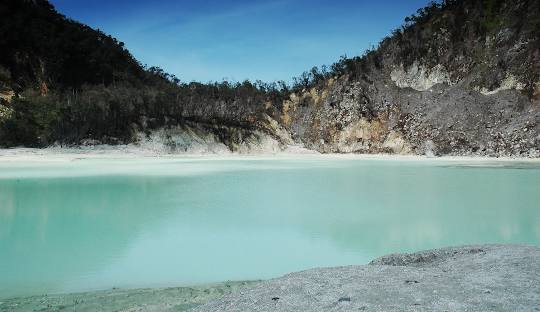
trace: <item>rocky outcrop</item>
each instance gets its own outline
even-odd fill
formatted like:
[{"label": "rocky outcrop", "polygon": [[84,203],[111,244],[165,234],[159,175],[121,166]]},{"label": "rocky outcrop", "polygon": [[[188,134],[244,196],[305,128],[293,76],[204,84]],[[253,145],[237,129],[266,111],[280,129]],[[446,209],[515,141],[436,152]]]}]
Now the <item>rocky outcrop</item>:
[{"label": "rocky outcrop", "polygon": [[263,131],[230,126],[195,123],[191,123],[180,126],[163,128],[146,133],[139,133],[139,139],[133,145],[141,150],[159,154],[177,154],[181,153],[204,154],[221,154],[233,152],[247,154],[277,153],[286,149],[287,145],[280,141],[274,136],[268,134]]},{"label": "rocky outcrop", "polygon": [[378,153],[456,155],[470,155],[540,157],[540,103],[529,99],[517,90],[501,90],[494,94],[484,94],[464,87],[460,84],[452,85],[437,84],[425,91],[419,91],[412,88],[400,88],[380,76],[379,80],[350,82],[343,78],[330,85],[326,86],[324,91],[311,91],[298,96],[294,95],[284,107],[284,125],[291,131],[292,137],[310,148],[321,152],[354,153]]},{"label": "rocky outcrop", "polygon": [[8,103],[11,102],[12,99],[15,95],[15,93],[11,90],[0,91],[0,104],[2,100]]},{"label": "rocky outcrop", "polygon": [[295,139],[307,147],[321,152],[354,153],[407,153],[418,154],[540,157],[540,23],[537,17],[540,13],[540,3],[536,1],[448,1],[441,7],[430,7],[422,9],[423,14],[382,41],[378,48],[351,62],[351,69],[344,75],[328,79],[311,88],[293,94],[284,102],[280,119]]},{"label": "rocky outcrop", "polygon": [[193,310],[194,312],[217,311],[406,311],[537,311],[540,303],[540,248],[534,247],[510,245],[483,245],[441,249],[409,254],[398,254],[386,256],[375,260],[368,265],[318,269],[290,274],[280,278],[259,283],[252,288],[242,290],[238,293],[224,297]]}]

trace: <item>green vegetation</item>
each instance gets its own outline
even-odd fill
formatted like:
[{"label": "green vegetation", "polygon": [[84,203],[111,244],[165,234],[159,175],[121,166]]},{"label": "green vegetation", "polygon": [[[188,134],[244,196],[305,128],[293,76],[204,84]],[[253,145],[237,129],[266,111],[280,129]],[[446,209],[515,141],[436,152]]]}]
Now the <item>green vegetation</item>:
[{"label": "green vegetation", "polygon": [[503,1],[499,0],[483,0],[484,14],[481,25],[486,33],[490,33],[497,28],[500,23],[500,19],[498,17],[497,13]]}]

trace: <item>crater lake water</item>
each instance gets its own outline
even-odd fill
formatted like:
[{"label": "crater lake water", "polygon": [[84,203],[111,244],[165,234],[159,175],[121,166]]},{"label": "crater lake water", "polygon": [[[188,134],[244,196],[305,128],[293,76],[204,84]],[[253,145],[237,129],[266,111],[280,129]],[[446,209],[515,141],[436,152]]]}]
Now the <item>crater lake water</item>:
[{"label": "crater lake water", "polygon": [[364,264],[381,255],[396,252],[409,252],[452,245],[490,243],[518,243],[540,245],[540,162],[495,161],[395,160],[321,156],[270,157],[194,157],[49,160],[0,160],[0,298],[50,293],[75,292],[102,289],[195,285],[231,280],[267,279],[291,272],[315,267]]}]

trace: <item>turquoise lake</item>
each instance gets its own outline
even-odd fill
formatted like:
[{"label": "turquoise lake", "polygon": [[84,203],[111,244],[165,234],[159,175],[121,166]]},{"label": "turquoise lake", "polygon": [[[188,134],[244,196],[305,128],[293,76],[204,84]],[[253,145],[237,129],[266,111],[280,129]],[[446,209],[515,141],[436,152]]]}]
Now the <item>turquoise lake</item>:
[{"label": "turquoise lake", "polygon": [[96,159],[64,161],[0,161],[0,298],[51,293],[74,292],[102,289],[193,285],[232,280],[266,279],[313,267],[364,264],[377,257],[391,252],[407,252],[453,245],[487,243],[519,243],[540,245],[540,162],[525,162],[369,159],[349,157],[303,156],[271,158],[260,157],[200,158],[195,157]]}]

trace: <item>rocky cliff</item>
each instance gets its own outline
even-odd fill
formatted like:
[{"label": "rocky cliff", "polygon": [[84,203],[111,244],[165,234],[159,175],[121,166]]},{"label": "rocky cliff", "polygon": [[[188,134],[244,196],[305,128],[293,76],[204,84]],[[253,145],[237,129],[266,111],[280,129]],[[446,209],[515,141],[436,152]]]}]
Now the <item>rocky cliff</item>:
[{"label": "rocky cliff", "polygon": [[518,156],[538,157],[540,153],[540,1],[447,1],[418,11],[419,15],[408,19],[404,26],[382,41],[377,49],[368,53],[363,57],[350,60],[349,68],[343,75],[329,78],[308,89],[292,94],[283,104],[278,119],[296,140],[319,152],[399,153],[408,154]]}]

